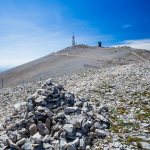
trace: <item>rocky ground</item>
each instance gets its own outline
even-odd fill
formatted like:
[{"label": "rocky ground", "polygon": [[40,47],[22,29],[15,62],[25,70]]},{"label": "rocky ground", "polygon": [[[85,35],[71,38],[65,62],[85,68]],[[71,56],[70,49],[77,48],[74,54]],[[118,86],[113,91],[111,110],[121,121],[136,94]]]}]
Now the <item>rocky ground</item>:
[{"label": "rocky ground", "polygon": [[[109,120],[109,126],[103,130],[106,137],[104,138],[100,136],[93,138],[92,144],[90,144],[90,148],[99,150],[102,149],[141,149],[150,149],[150,135],[149,137],[150,129],[150,104],[149,106],[150,98],[150,63],[143,63],[137,64],[123,65],[104,69],[94,70],[89,71],[62,77],[53,79],[54,84],[58,83],[65,86],[63,87],[68,91],[75,94],[75,101],[82,99],[85,99],[89,106],[92,102],[95,109],[100,107],[104,106],[109,109],[109,113],[100,113],[103,117]],[[14,108],[13,105],[19,102],[25,102],[27,98],[32,96],[46,81],[40,81],[34,83],[26,84],[0,90],[0,97],[1,107],[0,105],[1,124],[5,123],[5,118],[8,114],[13,112]],[[6,133],[1,125],[1,135]],[[95,112],[95,110],[91,109],[93,113],[99,114],[99,112]],[[0,137],[0,141],[2,141],[2,137]],[[8,140],[7,143],[11,143]],[[89,126],[89,130],[91,129]],[[102,120],[99,121],[103,122]]]}]

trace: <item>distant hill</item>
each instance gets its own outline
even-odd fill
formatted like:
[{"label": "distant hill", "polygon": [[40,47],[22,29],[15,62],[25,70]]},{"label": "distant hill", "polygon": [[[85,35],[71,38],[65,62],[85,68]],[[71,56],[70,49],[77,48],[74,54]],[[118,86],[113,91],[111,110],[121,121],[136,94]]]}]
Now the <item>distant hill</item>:
[{"label": "distant hill", "polygon": [[128,47],[110,48],[106,48],[94,47],[86,45],[76,45],[78,46],[68,47],[57,52],[58,53],[53,53],[39,59],[30,62],[0,73],[0,89],[1,87],[1,78],[3,78],[4,82],[4,87],[8,87],[20,84],[22,84],[22,79],[23,77],[25,83],[35,82],[40,80],[40,78],[45,79],[52,77],[57,77],[67,75],[78,72],[82,71],[86,71],[88,70],[104,68],[112,66],[123,65],[125,64],[136,63],[144,61],[148,61],[150,58],[150,51],[135,49]]}]

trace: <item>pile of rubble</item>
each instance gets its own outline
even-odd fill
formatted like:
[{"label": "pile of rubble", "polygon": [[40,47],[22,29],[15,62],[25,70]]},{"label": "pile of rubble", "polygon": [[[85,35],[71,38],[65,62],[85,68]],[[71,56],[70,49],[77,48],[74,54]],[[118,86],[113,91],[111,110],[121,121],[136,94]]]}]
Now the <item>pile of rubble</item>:
[{"label": "pile of rubble", "polygon": [[42,87],[42,89],[38,89],[32,96],[28,98],[26,102],[15,104],[14,108],[14,112],[6,117],[4,124],[0,126],[0,130],[4,130],[3,135],[0,136],[0,149],[35,150],[53,150],[53,149],[57,150],[59,149],[64,150],[66,149],[71,150],[75,150],[79,148],[88,150],[93,144],[94,138],[105,138],[107,134],[109,126],[109,117],[108,108],[104,106],[99,106],[99,103],[91,102],[90,99],[85,99],[80,97],[76,97],[73,93],[65,90],[61,84],[57,84],[53,85],[51,79],[48,79]]}]

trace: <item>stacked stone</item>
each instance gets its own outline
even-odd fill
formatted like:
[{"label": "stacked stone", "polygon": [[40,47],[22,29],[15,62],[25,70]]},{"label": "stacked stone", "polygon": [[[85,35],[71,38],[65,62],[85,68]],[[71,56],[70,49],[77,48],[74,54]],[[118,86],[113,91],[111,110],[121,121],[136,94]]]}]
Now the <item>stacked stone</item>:
[{"label": "stacked stone", "polygon": [[99,106],[95,103],[90,101],[89,99],[80,98],[76,99],[74,94],[65,90],[62,85],[58,84],[52,85],[52,79],[48,79],[41,89],[38,89],[32,96],[27,99],[27,102],[19,103],[14,106],[14,112],[6,117],[5,122],[1,127],[4,131],[3,135],[0,136],[0,145],[1,149],[34,150],[51,150],[55,149],[66,150],[86,149],[90,149],[93,143],[94,138],[105,138],[107,129],[109,126],[109,119],[108,108],[104,106]]}]

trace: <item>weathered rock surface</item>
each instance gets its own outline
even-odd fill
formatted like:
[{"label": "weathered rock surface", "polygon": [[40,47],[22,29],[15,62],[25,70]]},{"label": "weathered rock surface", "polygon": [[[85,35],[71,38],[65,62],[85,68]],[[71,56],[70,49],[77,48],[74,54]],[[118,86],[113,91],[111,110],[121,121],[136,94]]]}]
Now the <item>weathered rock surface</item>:
[{"label": "weathered rock surface", "polygon": [[[49,85],[42,81],[34,83],[21,85],[14,87],[0,90],[1,125],[0,126],[0,149],[11,149],[6,139],[10,139],[13,143],[17,145],[22,149],[58,149],[64,144],[65,149],[71,147],[76,149],[80,147],[88,149],[92,146],[92,150],[101,148],[106,149],[135,149],[142,144],[143,148],[148,148],[150,139],[149,133],[150,133],[149,105],[150,99],[149,95],[150,91],[150,64],[134,64],[130,65],[125,65],[104,69],[95,70],[59,78],[51,79]],[[141,143],[131,142],[127,141],[137,140],[140,138]],[[14,109],[12,106],[17,102],[23,102],[23,104],[17,104]],[[37,133],[41,138],[37,139],[34,137]],[[69,125],[66,131],[64,129],[64,125]],[[64,84],[67,91],[63,88],[62,84]],[[69,127],[70,125],[75,127],[73,129]],[[41,126],[37,127],[40,121]],[[74,133],[70,134],[71,129]],[[8,116],[8,111],[11,113]],[[41,83],[43,84],[41,89]]]},{"label": "weathered rock surface", "polygon": [[[74,94],[63,89],[63,85],[59,86],[59,84],[53,85],[50,78],[42,85],[43,89],[39,89],[32,95],[28,98],[26,102],[19,104],[15,104],[14,111],[13,115],[6,118],[4,124],[2,124],[0,129],[3,131],[7,130],[7,134],[0,136],[0,140],[2,144],[1,147],[8,147],[18,149],[30,150],[47,149],[45,150],[51,149],[72,150],[76,150],[77,148],[84,149],[87,147],[85,146],[91,144],[91,133],[103,136],[105,135],[105,131],[97,131],[102,125],[95,123],[96,134],[94,130],[89,129],[94,125],[95,119],[93,118],[94,110],[89,107],[87,102],[84,98],[76,99]],[[101,120],[107,122],[104,116],[100,116],[102,117],[97,117]],[[100,113],[96,116],[101,115]]]}]

